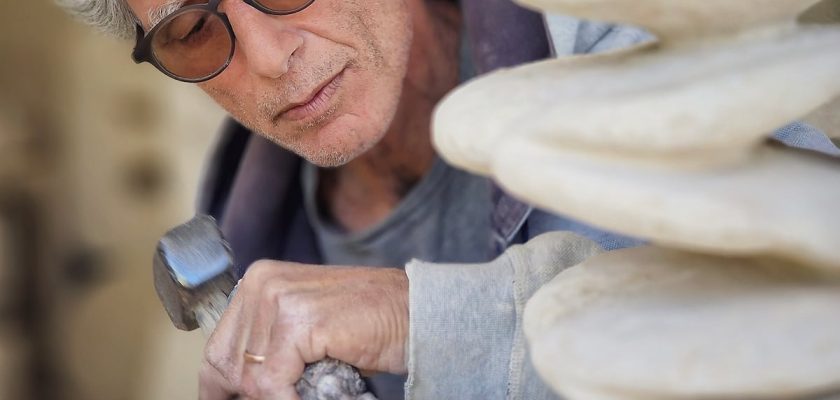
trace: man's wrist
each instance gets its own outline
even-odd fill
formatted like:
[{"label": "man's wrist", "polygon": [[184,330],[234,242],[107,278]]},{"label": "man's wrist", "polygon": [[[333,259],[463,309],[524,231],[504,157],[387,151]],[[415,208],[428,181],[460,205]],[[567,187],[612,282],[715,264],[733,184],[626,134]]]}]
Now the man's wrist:
[{"label": "man's wrist", "polygon": [[408,370],[409,338],[410,321],[409,314],[409,281],[405,271],[398,269],[393,269],[390,271],[392,282],[391,286],[393,291],[391,298],[392,302],[394,321],[393,339],[396,345],[397,351],[401,351],[403,355],[399,358],[403,361],[399,365],[395,365],[396,369],[391,372],[400,373],[404,373]]}]

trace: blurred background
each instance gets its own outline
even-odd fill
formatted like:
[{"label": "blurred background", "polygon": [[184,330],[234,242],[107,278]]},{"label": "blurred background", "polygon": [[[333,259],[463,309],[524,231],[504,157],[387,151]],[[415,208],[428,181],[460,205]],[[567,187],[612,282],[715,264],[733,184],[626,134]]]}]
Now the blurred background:
[{"label": "blurred background", "polygon": [[151,278],[151,258],[157,239],[170,227],[190,218],[203,160],[224,114],[195,87],[169,80],[148,66],[135,66],[129,56],[132,44],[105,37],[70,19],[49,0],[4,1],[0,21],[0,400],[66,400],[196,399],[197,367],[204,342],[200,334],[181,333],[172,327],[156,298]]},{"label": "blurred background", "polygon": [[[195,87],[167,79],[147,65],[135,66],[129,58],[131,44],[104,37],[71,20],[48,0],[6,0],[0,18],[0,400],[135,400],[196,398],[196,375],[204,340],[198,333],[182,333],[172,328],[155,295],[151,279],[151,257],[157,240],[167,229],[191,217],[202,164],[224,114]],[[809,117],[809,121],[840,138],[840,106],[835,102]],[[836,21],[840,15],[840,1],[827,0],[807,14],[809,20]]]}]

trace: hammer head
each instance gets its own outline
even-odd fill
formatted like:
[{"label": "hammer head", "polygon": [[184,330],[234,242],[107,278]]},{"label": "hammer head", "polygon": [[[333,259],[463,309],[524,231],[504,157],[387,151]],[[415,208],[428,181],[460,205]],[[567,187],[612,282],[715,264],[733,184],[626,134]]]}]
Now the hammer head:
[{"label": "hammer head", "polygon": [[[199,215],[188,222],[171,230],[159,241],[154,260],[154,281],[157,293],[171,320],[177,328],[190,331],[200,327],[208,329],[207,325],[216,321],[206,321],[220,316],[227,304],[227,297],[235,286],[233,271],[233,257],[229,246],[216,223],[215,219],[209,216]],[[212,317],[208,318],[208,309]]]}]

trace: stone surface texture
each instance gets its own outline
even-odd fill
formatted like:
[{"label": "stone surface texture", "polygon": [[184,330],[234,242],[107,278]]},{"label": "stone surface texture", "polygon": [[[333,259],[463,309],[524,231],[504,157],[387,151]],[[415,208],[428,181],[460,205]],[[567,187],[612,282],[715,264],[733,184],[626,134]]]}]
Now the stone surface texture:
[{"label": "stone surface texture", "polygon": [[690,38],[729,34],[745,30],[793,23],[797,16],[820,1],[817,0],[668,0],[516,0],[522,4],[544,10],[589,19],[643,26],[667,40],[680,40]]},{"label": "stone surface texture", "polygon": [[[831,124],[831,112],[813,112],[840,96],[840,50],[840,26],[800,23],[823,20],[817,10],[840,10],[840,2],[824,1],[800,18],[818,0],[518,0],[524,5],[577,17],[642,26],[657,34],[659,41],[610,53],[546,61],[501,71],[468,83],[448,96],[436,112],[433,128],[436,147],[450,163],[495,178],[507,191],[532,204],[613,231],[650,239],[653,246],[598,255],[564,272],[535,295],[526,308],[525,328],[535,368],[549,385],[569,400],[784,399],[840,399],[840,215],[840,159],[767,143],[774,130],[803,117]],[[820,127],[834,133],[838,127]]]},{"label": "stone surface texture", "polygon": [[510,137],[539,136],[550,138],[556,146],[584,148],[615,152],[700,154],[712,164],[719,157],[754,146],[782,126],[805,115],[834,98],[840,90],[840,79],[835,79],[840,66],[840,51],[824,51],[840,42],[840,29],[813,27],[789,31],[780,31],[732,40],[682,46],[666,51],[654,47],[635,53],[603,54],[599,56],[547,61],[501,72],[469,83],[448,96],[439,109],[434,128],[436,145],[449,160],[471,171],[487,173],[489,160],[506,150],[505,140]]},{"label": "stone surface texture", "polygon": [[366,392],[366,386],[358,371],[348,365],[332,359],[328,359],[307,366],[301,379],[297,384],[296,388],[302,400],[377,400],[372,394]]},{"label": "stone surface texture", "polygon": [[539,206],[613,231],[648,238],[660,245],[719,254],[741,255],[766,254],[821,266],[840,273],[840,214],[828,211],[840,204],[840,163],[829,157],[817,157],[799,151],[768,145],[751,150],[747,156],[713,167],[698,167],[691,158],[635,157],[567,150],[530,139],[506,141],[504,152],[496,158],[494,171],[498,180],[509,192],[524,196]]},{"label": "stone surface texture", "polygon": [[580,390],[601,391],[630,398],[788,398],[814,395],[840,388],[840,322],[836,317],[840,304],[840,276],[828,277],[820,271],[773,259],[728,258],[649,247],[600,254],[562,273],[531,299],[525,314],[525,330],[533,349],[533,360],[540,374],[561,393],[566,383]]}]

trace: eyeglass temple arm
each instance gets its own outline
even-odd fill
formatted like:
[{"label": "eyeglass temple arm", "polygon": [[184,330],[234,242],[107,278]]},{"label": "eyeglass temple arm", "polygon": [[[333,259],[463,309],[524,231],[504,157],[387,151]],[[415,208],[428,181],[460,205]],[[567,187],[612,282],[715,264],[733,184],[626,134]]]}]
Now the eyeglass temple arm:
[{"label": "eyeglass temple arm", "polygon": [[143,47],[145,34],[144,33],[144,28],[138,22],[136,25],[136,41],[135,46],[132,53],[132,58],[135,63],[138,64],[148,61],[146,59],[145,49]]}]

